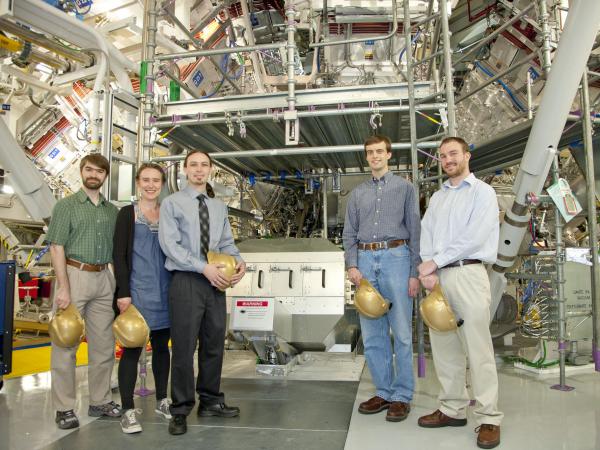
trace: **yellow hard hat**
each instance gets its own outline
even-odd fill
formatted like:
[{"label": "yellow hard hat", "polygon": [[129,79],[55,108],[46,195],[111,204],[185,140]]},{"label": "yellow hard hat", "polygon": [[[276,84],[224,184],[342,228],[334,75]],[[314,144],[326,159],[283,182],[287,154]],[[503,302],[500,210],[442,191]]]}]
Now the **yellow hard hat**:
[{"label": "yellow hard hat", "polygon": [[113,333],[122,346],[126,348],[136,348],[145,346],[149,336],[149,328],[145,320],[137,308],[131,304],[125,311],[116,318],[113,324]]},{"label": "yellow hard hat", "polygon": [[71,348],[77,346],[83,338],[85,334],[85,326],[84,321],[78,309],[71,302],[68,307],[64,309],[58,309],[50,323],[48,328],[50,337],[53,344],[63,348]]},{"label": "yellow hard hat", "polygon": [[386,313],[389,309],[390,305],[372,285],[366,278],[362,278],[356,291],[354,299],[355,306],[359,313],[369,318],[375,319],[380,317]]},{"label": "yellow hard hat", "polygon": [[[422,317],[427,326],[432,329],[439,332],[445,332],[457,329],[457,321],[448,301],[443,292],[439,283],[437,283],[429,294],[422,300],[419,308]],[[462,319],[460,319],[458,326],[462,325]]]},{"label": "yellow hard hat", "polygon": [[235,273],[236,271],[236,261],[234,257],[226,254],[209,251],[207,254],[207,260],[209,264],[223,264],[225,267],[220,268],[221,271],[229,281],[231,278]]}]

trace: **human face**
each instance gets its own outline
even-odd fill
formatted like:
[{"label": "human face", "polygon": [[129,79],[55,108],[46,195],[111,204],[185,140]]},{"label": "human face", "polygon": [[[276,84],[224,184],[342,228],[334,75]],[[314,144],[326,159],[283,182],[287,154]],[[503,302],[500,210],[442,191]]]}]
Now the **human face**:
[{"label": "human face", "polygon": [[137,180],[136,179],[137,190],[140,194],[141,200],[149,200],[151,201],[157,199],[161,192],[162,186],[162,173],[153,168],[146,168],[141,171]]},{"label": "human face", "polygon": [[192,154],[188,157],[187,164],[184,168],[184,172],[186,175],[189,184],[196,187],[202,187],[206,185],[211,171],[211,164],[209,158],[203,153],[198,152]]},{"label": "human face", "polygon": [[107,171],[95,165],[88,162],[84,166],[81,171],[82,182],[84,186],[88,189],[93,190],[98,190],[103,184],[107,176]]},{"label": "human face", "polygon": [[391,157],[391,152],[388,152],[386,146],[385,142],[378,142],[380,143],[371,144],[366,147],[366,158],[369,165],[373,173],[379,173],[384,174],[388,169],[388,161]]},{"label": "human face", "polygon": [[440,157],[443,169],[450,179],[455,178],[466,177],[469,173],[469,167],[468,163],[471,156],[469,152],[464,152],[464,151],[460,143],[453,141],[449,141],[440,148]]}]

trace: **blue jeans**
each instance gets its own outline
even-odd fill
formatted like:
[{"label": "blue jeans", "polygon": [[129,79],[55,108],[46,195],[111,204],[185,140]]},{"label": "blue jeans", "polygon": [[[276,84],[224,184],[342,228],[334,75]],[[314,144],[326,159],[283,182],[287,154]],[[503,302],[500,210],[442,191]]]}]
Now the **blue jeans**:
[{"label": "blue jeans", "polygon": [[[388,401],[411,402],[413,395],[414,387],[412,341],[412,319],[413,301],[408,295],[408,283],[410,272],[410,252],[406,245],[390,249],[373,251],[367,250],[359,250],[358,259],[358,268],[362,274],[392,305],[388,313],[377,319],[370,319],[360,315],[360,320],[366,358],[376,389],[376,395]],[[390,328],[394,339],[395,365],[392,350]]]}]

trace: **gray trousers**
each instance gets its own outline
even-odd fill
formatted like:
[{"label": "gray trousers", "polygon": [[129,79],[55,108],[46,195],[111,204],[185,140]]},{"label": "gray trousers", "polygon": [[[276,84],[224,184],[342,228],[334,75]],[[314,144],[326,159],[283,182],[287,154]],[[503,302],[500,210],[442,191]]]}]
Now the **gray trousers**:
[{"label": "gray trousers", "polygon": [[[88,375],[89,401],[90,405],[100,405],[112,401],[110,385],[115,356],[114,358],[115,343],[112,328],[114,313],[112,306],[115,287],[115,280],[113,274],[107,269],[100,272],[85,272],[71,266],[67,266],[67,273],[70,285],[71,301],[79,310],[85,322],[86,336],[88,347]],[[76,379],[75,375],[77,347],[66,349],[52,344],[51,361],[51,380],[53,404],[57,411],[63,411],[75,409],[76,401]]]}]

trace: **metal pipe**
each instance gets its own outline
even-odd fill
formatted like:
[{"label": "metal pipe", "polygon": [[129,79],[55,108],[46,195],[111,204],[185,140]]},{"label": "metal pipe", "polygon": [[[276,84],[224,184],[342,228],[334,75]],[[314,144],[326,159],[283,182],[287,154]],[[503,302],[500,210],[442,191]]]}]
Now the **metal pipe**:
[{"label": "metal pipe", "polygon": [[444,54],[444,52],[445,51],[441,50],[439,51],[419,60],[415,63],[415,67],[416,66],[426,63],[435,58]]},{"label": "metal pipe", "polygon": [[43,35],[22,27],[4,18],[0,18],[0,29],[4,31],[19,37],[26,41],[47,49],[66,58],[79,62],[87,66],[92,65],[94,61],[93,57],[81,51],[70,49],[52,41]]},{"label": "metal pipe", "polygon": [[[556,274],[556,280],[557,284],[556,289],[557,296],[556,301],[558,304],[558,342],[559,364],[559,384],[551,387],[554,389],[565,391],[574,389],[566,385],[566,376],[565,369],[567,345],[566,336],[566,313],[564,287],[565,277],[564,273],[565,253],[562,234],[563,232],[563,219],[559,209],[555,206],[555,220]],[[554,183],[559,183],[559,169],[558,154],[555,154],[552,173]]]},{"label": "metal pipe", "polygon": [[454,65],[457,65],[477,50],[500,35],[504,31],[522,18],[526,14],[533,9],[536,4],[532,2],[526,7],[513,17],[507,22],[493,32],[488,35],[473,46],[465,53],[463,53],[461,57],[454,61]]},{"label": "metal pipe", "polygon": [[546,0],[538,0],[539,10],[539,18],[540,24],[542,31],[541,35],[542,39],[542,68],[547,76],[549,72],[551,67],[551,50],[550,39],[551,39],[547,8]]},{"label": "metal pipe", "polygon": [[292,2],[290,0],[289,5],[286,9],[287,23],[287,75],[288,97],[287,99],[288,103],[288,111],[294,111],[296,102],[295,89],[295,55],[296,49],[295,36],[296,28],[295,19],[296,11]]},{"label": "metal pipe", "polygon": [[[328,152],[329,153],[340,153],[361,152],[365,150],[362,144],[360,145],[325,146],[315,147],[287,148],[252,150],[230,151],[219,153],[214,152],[210,154],[212,159],[246,158],[251,157],[291,156],[316,154]],[[155,162],[174,161],[179,161],[185,159],[185,155],[174,155],[176,156],[156,157],[151,160]],[[392,150],[406,150],[411,149],[411,143],[392,143]],[[437,148],[440,142],[423,142],[417,144],[417,148]]]},{"label": "metal pipe", "polygon": [[[413,26],[417,28],[436,19],[440,17],[440,13],[438,12],[431,14],[431,9],[429,9],[427,14],[426,17],[416,22]],[[429,5],[432,5],[432,2],[430,2]]]},{"label": "metal pipe", "polygon": [[449,136],[456,136],[456,123],[455,110],[454,87],[453,83],[452,52],[450,40],[451,33],[449,29],[448,15],[447,0],[439,0],[439,6],[441,17],[442,38],[444,55],[444,73],[446,80],[445,90],[446,96],[446,101],[448,105],[447,112],[448,128],[447,126]]},{"label": "metal pipe", "polygon": [[[369,107],[358,107],[354,108],[313,110],[315,111],[307,110],[297,111],[297,118],[308,117],[341,116],[359,114],[369,114],[373,112],[373,108]],[[174,120],[172,116],[159,116],[158,120],[154,122],[154,126],[165,127],[175,125],[189,125],[210,124],[227,123],[226,117],[218,117],[183,119]],[[278,119],[281,113],[277,112],[273,113],[243,114],[234,118],[240,118],[245,122]],[[415,111],[435,111],[446,107],[446,103],[434,103],[430,104],[415,105]],[[391,112],[404,112],[409,111],[409,106],[405,105],[394,105],[392,106],[379,106],[378,111],[382,113]]]},{"label": "metal pipe", "polygon": [[463,95],[456,100],[456,103],[460,103],[471,96],[477,93],[489,85],[495,82],[504,76],[523,65],[528,63],[532,60],[537,57],[537,53],[532,53],[515,63],[506,69],[502,71],[475,88],[471,91]]},{"label": "metal pipe", "polygon": [[198,50],[190,52],[182,52],[158,55],[154,58],[159,61],[164,60],[170,60],[188,58],[192,58],[204,56],[208,56],[247,52],[272,49],[281,49],[286,47],[287,42],[276,42],[276,43],[256,45],[255,46],[235,47],[229,47],[217,49]]},{"label": "metal pipe", "polygon": [[584,145],[585,150],[586,170],[587,214],[589,238],[592,258],[591,277],[591,291],[592,307],[593,347],[592,351],[595,364],[595,370],[600,373],[600,319],[599,315],[600,307],[600,269],[598,261],[598,251],[599,253],[597,222],[595,173],[593,141],[592,136],[593,129],[590,116],[590,106],[588,76],[585,70],[582,77],[581,100],[581,105],[583,117]]},{"label": "metal pipe", "polygon": [[328,239],[327,218],[328,213],[327,192],[327,179],[328,178],[324,177],[321,179],[322,199],[323,223],[323,228],[322,235],[323,239]]},{"label": "metal pipe", "polygon": [[528,119],[532,119],[533,118],[532,91],[532,80],[530,71],[528,69],[527,74],[526,84],[527,90],[527,115]]},{"label": "metal pipe", "polygon": [[144,10],[145,16],[143,25],[145,42],[143,49],[142,61],[146,62],[146,71],[145,80],[146,90],[143,95],[139,121],[141,130],[138,134],[137,161],[139,162],[148,161],[152,156],[153,150],[151,117],[154,109],[154,72],[156,44],[157,22],[157,0],[145,0]]},{"label": "metal pipe", "polygon": [[[410,4],[407,0],[403,0],[403,28],[405,40],[406,68],[406,75],[408,87],[409,121],[410,143],[410,157],[412,173],[412,181],[417,200],[419,197],[419,181],[416,120],[414,75],[413,68],[412,39],[410,15]],[[418,377],[424,378],[426,366],[424,340],[424,328],[421,316],[417,313],[417,343],[418,357],[417,361],[418,371]],[[421,295],[417,295],[415,299],[415,304],[419,305]]]},{"label": "metal pipe", "polygon": [[383,36],[349,39],[333,41],[325,41],[317,43],[313,43],[308,46],[311,48],[324,47],[328,46],[349,44],[366,42],[367,41],[371,41],[386,40],[392,38],[396,33],[398,29],[397,12],[397,0],[392,0],[393,18],[392,17],[393,25],[391,32]]},{"label": "metal pipe", "polygon": [[[441,30],[441,20],[437,20],[435,24],[434,34],[433,35],[432,42],[431,53],[436,53],[439,43],[439,37]],[[432,73],[434,70],[435,64],[435,60],[432,60],[428,67],[427,74],[427,79],[431,79]]]}]

